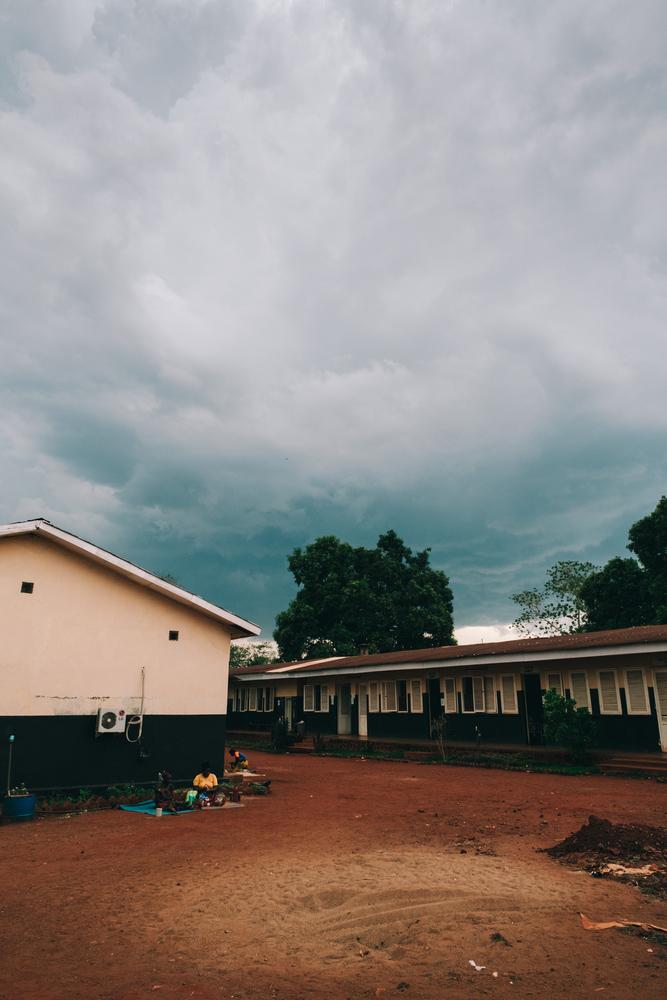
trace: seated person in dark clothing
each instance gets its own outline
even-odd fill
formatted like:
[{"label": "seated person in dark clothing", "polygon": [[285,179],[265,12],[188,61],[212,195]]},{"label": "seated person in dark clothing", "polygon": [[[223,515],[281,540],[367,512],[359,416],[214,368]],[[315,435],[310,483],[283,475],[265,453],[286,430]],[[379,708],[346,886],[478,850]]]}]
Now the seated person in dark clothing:
[{"label": "seated person in dark clothing", "polygon": [[159,781],[155,790],[155,806],[170,812],[176,812],[177,808],[172,776],[169,771],[164,770],[159,773]]}]

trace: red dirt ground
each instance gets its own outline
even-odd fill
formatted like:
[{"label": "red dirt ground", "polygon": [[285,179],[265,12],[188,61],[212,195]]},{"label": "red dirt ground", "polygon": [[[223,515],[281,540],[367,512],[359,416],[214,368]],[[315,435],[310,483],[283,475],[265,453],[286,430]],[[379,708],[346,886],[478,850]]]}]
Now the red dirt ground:
[{"label": "red dirt ground", "polygon": [[591,813],[613,821],[666,825],[667,785],[608,777],[567,777],[400,763],[252,753],[252,761],[273,778],[272,796],[249,801],[244,809],[157,818],[116,811],[0,827],[0,997],[15,1000],[174,998],[278,998],[282,1000],[394,997],[453,1000],[476,997],[571,1000],[599,994],[609,1000],[650,999],[667,996],[667,947],[613,930],[585,931],[577,917],[581,910],[594,920],[627,919],[667,925],[667,904],[643,896],[636,889],[565,868],[535,848],[550,846],[581,826]]}]

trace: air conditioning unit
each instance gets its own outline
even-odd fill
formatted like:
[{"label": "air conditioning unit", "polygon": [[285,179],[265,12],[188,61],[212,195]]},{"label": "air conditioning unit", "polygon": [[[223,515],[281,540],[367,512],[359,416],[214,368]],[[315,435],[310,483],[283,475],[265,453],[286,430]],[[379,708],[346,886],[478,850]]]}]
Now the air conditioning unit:
[{"label": "air conditioning unit", "polygon": [[98,712],[96,730],[96,734],[111,733],[124,733],[126,728],[126,713],[124,708],[110,708],[100,708]]}]

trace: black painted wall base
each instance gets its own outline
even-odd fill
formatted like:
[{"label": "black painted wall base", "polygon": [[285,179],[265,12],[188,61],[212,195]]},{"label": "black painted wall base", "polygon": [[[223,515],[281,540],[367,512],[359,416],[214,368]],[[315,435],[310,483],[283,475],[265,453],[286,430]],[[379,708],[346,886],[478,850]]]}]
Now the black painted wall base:
[{"label": "black painted wall base", "polygon": [[99,786],[124,783],[155,784],[159,770],[166,768],[179,780],[192,778],[199,771],[203,761],[208,761],[214,773],[221,774],[224,768],[226,717],[222,715],[184,715],[180,716],[145,716],[141,744],[129,743],[124,734],[95,735],[96,716],[48,716],[0,717],[0,775],[6,776],[9,734],[15,735],[11,784],[25,783],[32,790],[78,786]]}]

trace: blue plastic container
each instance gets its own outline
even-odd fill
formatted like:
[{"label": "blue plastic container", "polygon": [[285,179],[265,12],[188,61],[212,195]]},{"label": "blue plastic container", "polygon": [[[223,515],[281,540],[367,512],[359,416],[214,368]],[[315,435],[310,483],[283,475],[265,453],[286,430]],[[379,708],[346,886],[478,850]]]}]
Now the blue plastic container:
[{"label": "blue plastic container", "polygon": [[14,822],[32,820],[35,814],[36,798],[35,794],[25,796],[6,796],[2,801],[2,818],[3,822]]}]

